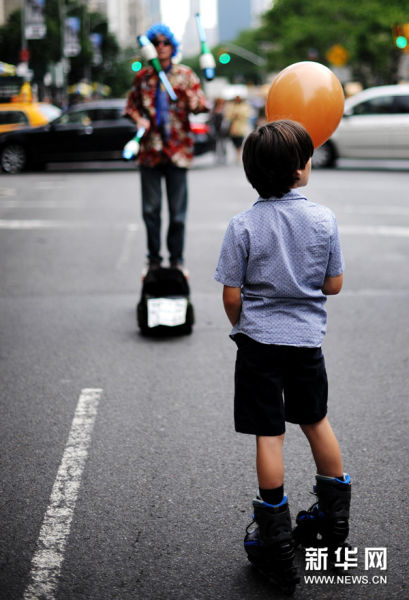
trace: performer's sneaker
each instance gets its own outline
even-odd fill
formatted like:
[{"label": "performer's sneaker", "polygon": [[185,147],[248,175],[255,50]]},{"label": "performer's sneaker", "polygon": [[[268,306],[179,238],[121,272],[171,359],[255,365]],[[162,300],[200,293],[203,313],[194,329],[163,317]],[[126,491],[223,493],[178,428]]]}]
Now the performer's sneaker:
[{"label": "performer's sneaker", "polygon": [[147,273],[151,270],[155,270],[160,268],[162,263],[158,260],[149,260],[145,267],[143,268],[142,273],[142,280],[146,277]]},{"label": "performer's sneaker", "polygon": [[188,278],[189,277],[189,273],[187,269],[185,268],[183,263],[179,261],[175,260],[170,260],[170,265],[169,265],[171,269],[176,269],[180,270],[184,274],[185,278]]}]

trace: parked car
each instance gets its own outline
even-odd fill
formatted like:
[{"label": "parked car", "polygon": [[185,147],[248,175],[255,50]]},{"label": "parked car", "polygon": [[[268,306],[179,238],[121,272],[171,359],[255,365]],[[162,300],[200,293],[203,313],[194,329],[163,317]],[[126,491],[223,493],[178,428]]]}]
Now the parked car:
[{"label": "parked car", "polygon": [[194,155],[197,156],[210,152],[215,152],[216,146],[216,137],[213,128],[208,122],[209,117],[207,113],[200,113],[196,115],[190,115],[190,123],[191,129],[194,135]]},{"label": "parked car", "polygon": [[[29,129],[24,129],[0,135],[0,165],[4,172],[11,173],[18,173],[27,168],[42,169],[49,162],[121,160],[123,147],[136,133],[136,124],[124,115],[126,99],[108,99],[74,105],[56,119],[45,126]],[[192,120],[192,127],[195,143],[195,152],[200,154],[214,148],[209,141],[210,129],[205,123]]]},{"label": "parked car", "polygon": [[51,104],[44,102],[12,102],[10,103],[0,103],[0,133],[28,127],[34,127],[43,125],[58,117],[62,112],[60,108]]},{"label": "parked car", "polygon": [[312,161],[313,167],[330,167],[335,165],[337,158],[368,159],[409,159],[409,84],[402,84],[369,88],[347,99],[345,103],[344,115],[337,129],[331,138],[319,148],[315,150]]},{"label": "parked car", "polygon": [[49,162],[102,160],[121,159],[123,147],[135,133],[136,125],[129,119],[123,116],[125,100],[102,100],[74,105],[56,119],[45,126],[29,129],[24,129],[0,135],[0,164],[3,170],[8,173],[17,173],[27,168],[41,169]]}]

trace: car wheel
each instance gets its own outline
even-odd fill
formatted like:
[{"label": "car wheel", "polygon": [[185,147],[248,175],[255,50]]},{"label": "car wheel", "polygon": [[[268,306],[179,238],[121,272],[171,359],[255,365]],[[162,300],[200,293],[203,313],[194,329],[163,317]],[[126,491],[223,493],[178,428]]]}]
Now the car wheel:
[{"label": "car wheel", "polygon": [[333,167],[335,163],[335,153],[334,148],[331,142],[327,142],[315,149],[312,158],[312,167],[317,168]]},{"label": "car wheel", "polygon": [[4,172],[12,174],[19,173],[25,168],[27,158],[25,149],[21,145],[17,144],[10,144],[3,149],[1,153],[0,163],[2,168]]}]

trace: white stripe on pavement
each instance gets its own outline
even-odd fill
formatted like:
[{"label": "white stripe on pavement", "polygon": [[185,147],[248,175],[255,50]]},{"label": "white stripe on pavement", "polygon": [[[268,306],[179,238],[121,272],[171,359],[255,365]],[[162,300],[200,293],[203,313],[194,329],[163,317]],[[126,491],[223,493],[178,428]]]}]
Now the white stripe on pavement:
[{"label": "white stripe on pavement", "polygon": [[116,263],[116,269],[118,270],[122,268],[126,265],[130,258],[138,227],[130,224],[127,228],[124,240],[122,245],[121,252]]},{"label": "white stripe on pavement", "polygon": [[[138,231],[139,227],[137,223],[118,223],[116,224],[69,221],[37,220],[14,220],[0,219],[0,229],[17,230],[52,229],[108,229],[125,230],[129,232],[133,232]],[[340,233],[355,235],[386,236],[393,237],[409,237],[409,227],[382,225],[339,225]],[[224,231],[227,227],[228,221],[224,222],[208,223],[200,223],[188,225],[191,231]]]},{"label": "white stripe on pavement", "polygon": [[5,199],[0,197],[0,209],[12,209],[27,208],[31,210],[34,209],[41,209],[78,208],[84,207],[84,202],[80,200],[73,200],[33,199],[26,200],[18,199]]},{"label": "white stripe on pavement", "polygon": [[0,219],[0,229],[15,230],[26,230],[49,229],[89,229],[100,230],[104,229],[109,230],[117,230],[138,231],[140,226],[136,223],[98,223],[90,221],[69,221],[26,219]]},{"label": "white stripe on pavement", "polygon": [[342,205],[337,208],[336,213],[345,212],[345,213],[354,214],[377,215],[400,216],[409,216],[409,206],[388,205],[382,206],[364,205],[360,205],[356,206],[351,204],[352,205]]},{"label": "white stripe on pavement", "polygon": [[360,225],[340,225],[339,229],[342,234],[363,235],[385,236],[396,237],[409,237],[409,227],[394,226]]},{"label": "white stripe on pavement", "polygon": [[43,220],[31,219],[0,219],[0,229],[19,230],[49,229],[84,229],[95,228],[97,227],[95,223],[88,222],[70,221]]},{"label": "white stripe on pavement", "polygon": [[81,391],[65,450],[54,484],[37,543],[37,547],[31,563],[31,580],[24,594],[24,600],[54,600],[56,596],[57,586],[67,540],[69,533],[81,481],[82,474],[87,458],[92,433],[102,389],[85,388]]}]

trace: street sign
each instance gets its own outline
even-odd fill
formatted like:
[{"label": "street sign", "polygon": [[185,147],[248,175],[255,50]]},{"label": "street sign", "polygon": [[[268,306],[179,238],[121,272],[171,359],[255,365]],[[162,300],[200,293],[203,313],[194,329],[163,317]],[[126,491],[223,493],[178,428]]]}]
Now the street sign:
[{"label": "street sign", "polygon": [[24,30],[25,38],[34,40],[43,39],[46,35],[47,31],[45,17],[45,0],[32,0],[30,1],[26,1],[22,3],[24,18]]},{"label": "street sign", "polygon": [[341,67],[345,65],[349,59],[349,52],[340,44],[335,44],[326,52],[326,57],[330,64],[336,66]]}]

